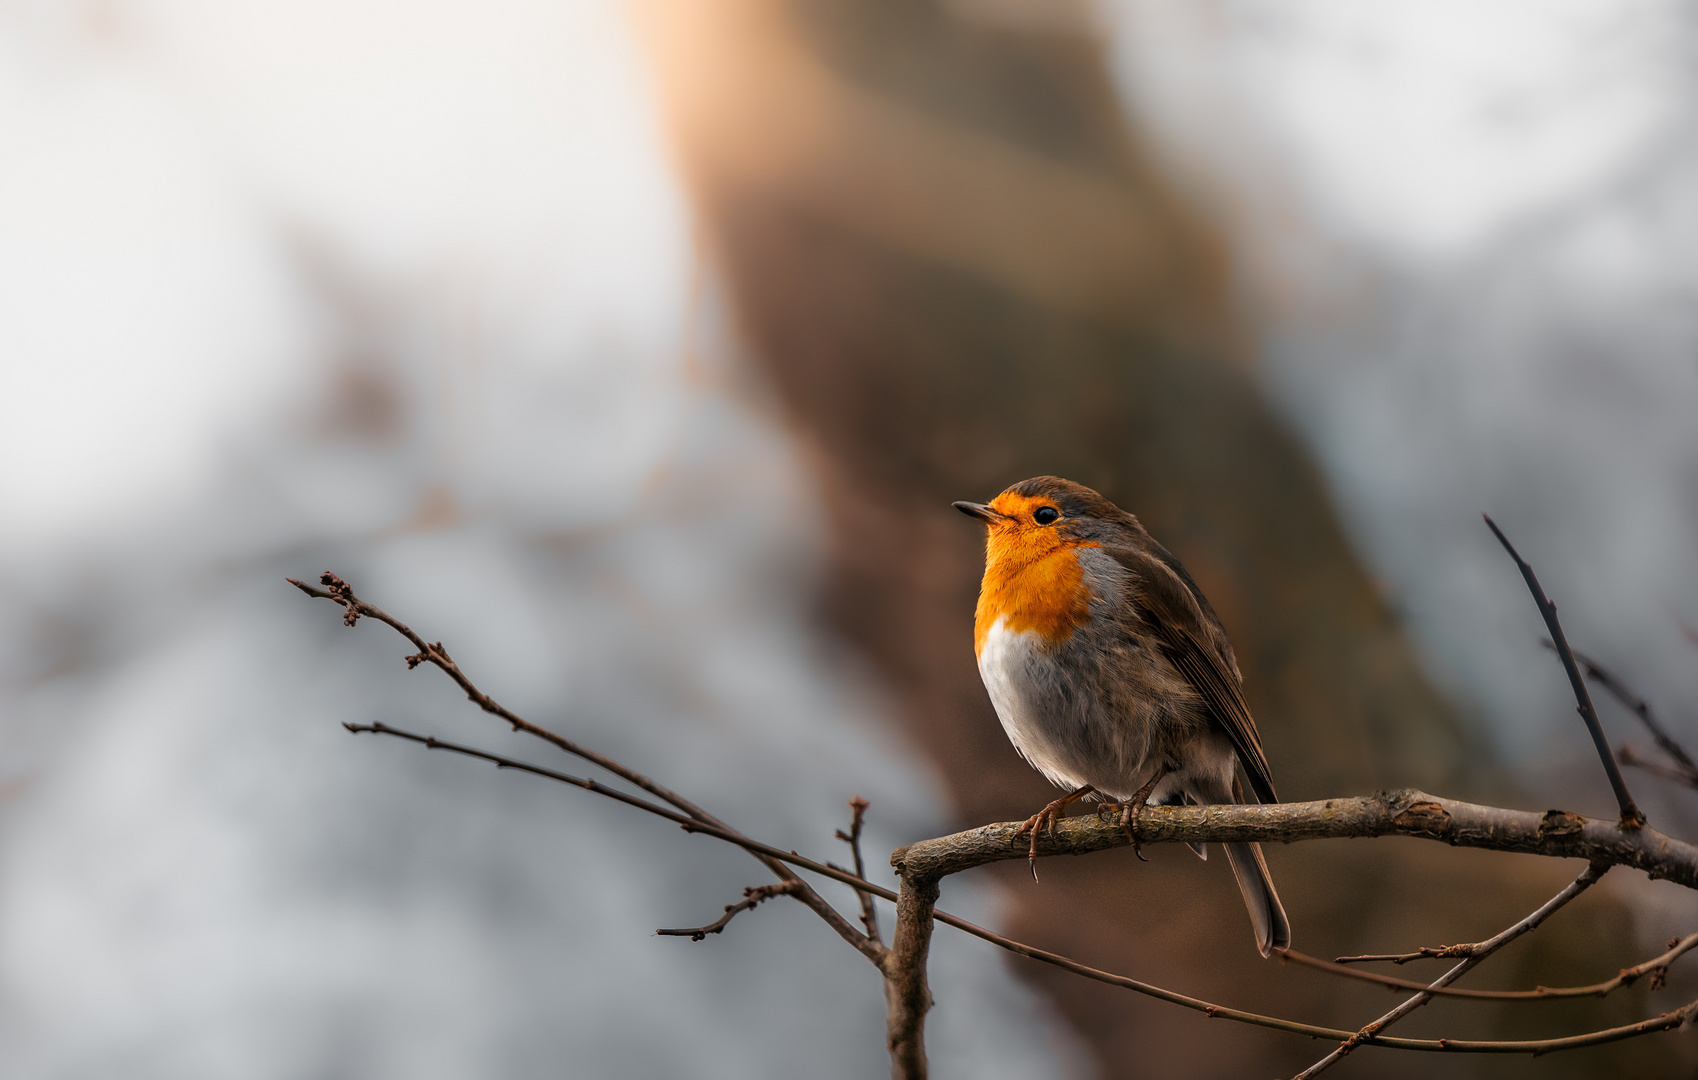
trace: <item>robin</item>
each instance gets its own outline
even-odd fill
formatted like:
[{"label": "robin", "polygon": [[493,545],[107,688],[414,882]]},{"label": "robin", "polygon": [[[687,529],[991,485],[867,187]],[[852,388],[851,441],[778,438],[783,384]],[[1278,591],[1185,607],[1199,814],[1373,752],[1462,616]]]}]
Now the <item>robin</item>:
[{"label": "robin", "polygon": [[[1144,804],[1245,803],[1235,770],[1241,768],[1258,802],[1277,802],[1264,749],[1241,691],[1242,680],[1230,643],[1210,604],[1178,560],[1151,537],[1136,519],[1091,489],[1059,477],[1041,476],[1010,486],[989,504],[955,502],[954,507],[988,525],[986,566],[976,612],[974,644],[981,676],[1006,732],[1020,754],[1053,783],[1071,790],[1028,819],[1016,837],[1030,831],[1033,874],[1039,837],[1070,804],[1091,795],[1115,800],[1135,843],[1137,815]],[[1263,956],[1290,945],[1290,926],[1257,843],[1224,844]],[[1192,846],[1206,860],[1205,846]]]}]

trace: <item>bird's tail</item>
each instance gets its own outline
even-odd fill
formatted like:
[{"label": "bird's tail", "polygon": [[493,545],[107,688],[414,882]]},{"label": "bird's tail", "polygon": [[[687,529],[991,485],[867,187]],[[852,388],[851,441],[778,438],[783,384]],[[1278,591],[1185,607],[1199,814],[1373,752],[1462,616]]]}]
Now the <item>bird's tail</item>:
[{"label": "bird's tail", "polygon": [[1274,887],[1259,844],[1248,842],[1227,842],[1223,846],[1249,913],[1259,951],[1263,957],[1269,956],[1272,949],[1290,947],[1290,924]]}]

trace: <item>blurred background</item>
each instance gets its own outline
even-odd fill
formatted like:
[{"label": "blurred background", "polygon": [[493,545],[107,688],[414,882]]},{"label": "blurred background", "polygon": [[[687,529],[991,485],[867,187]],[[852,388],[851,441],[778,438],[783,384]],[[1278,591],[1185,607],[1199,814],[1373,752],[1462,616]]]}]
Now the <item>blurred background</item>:
[{"label": "blurred background", "polygon": [[[969,651],[982,537],[947,505],[1047,471],[1089,483],[1131,510],[1191,568],[1231,632],[1282,796],[1293,801],[1407,784],[1454,796],[1609,815],[1614,806],[1522,582],[1478,519],[1490,511],[1538,569],[1574,643],[1624,675],[1683,738],[1698,722],[1698,23],[1677,2],[1014,0],[310,0],[5,0],[0,10],[0,1057],[18,1078],[868,1077],[886,1071],[879,977],[799,905],[768,904],[700,945],[651,931],[708,922],[763,874],[748,858],[566,788],[342,731],[340,722],[381,720],[559,764],[480,715],[381,626],[350,629],[281,581],[330,569],[451,652],[497,700],[668,783],[761,839],[839,861],[850,796],[870,798],[869,864],[914,838],[1030,813],[1052,794],[1006,744]],[[1157,849],[1055,863],[1034,886],[1018,864],[951,878],[942,906],[1091,963],[1224,1003],[1354,1028],[1395,998],[1259,959],[1224,865]],[[945,930],[936,937],[930,1050],[940,1077],[1289,1076],[1326,1047],[1209,1019],[996,954]],[[1270,850],[1298,948],[1321,956],[1478,940],[1532,909],[1580,868],[1393,840]],[[1479,986],[1596,982],[1698,926],[1698,896],[1620,870],[1480,977]],[[1423,1010],[1407,1033],[1527,1038],[1628,1022],[1688,1001],[1698,978],[1595,1002]],[[1455,1076],[1692,1075],[1698,1044],[1680,1033],[1540,1060],[1445,1060]],[[1628,773],[1655,825],[1698,836],[1698,796]],[[1431,1076],[1428,1060],[1363,1051],[1339,1076]],[[1626,714],[1601,705],[1614,741],[1645,745]]]}]

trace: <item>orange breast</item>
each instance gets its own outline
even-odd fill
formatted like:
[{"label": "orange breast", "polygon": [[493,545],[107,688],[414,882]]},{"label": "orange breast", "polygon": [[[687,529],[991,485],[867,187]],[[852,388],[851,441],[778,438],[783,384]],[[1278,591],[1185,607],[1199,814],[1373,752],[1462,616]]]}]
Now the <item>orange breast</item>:
[{"label": "orange breast", "polygon": [[975,617],[975,656],[982,652],[987,636],[999,619],[1006,619],[1006,628],[1013,632],[1036,631],[1051,643],[1063,641],[1089,619],[1089,593],[1076,552],[1079,547],[1097,547],[1094,543],[1079,544],[1060,542],[1053,530],[992,530],[987,545],[987,562]]}]

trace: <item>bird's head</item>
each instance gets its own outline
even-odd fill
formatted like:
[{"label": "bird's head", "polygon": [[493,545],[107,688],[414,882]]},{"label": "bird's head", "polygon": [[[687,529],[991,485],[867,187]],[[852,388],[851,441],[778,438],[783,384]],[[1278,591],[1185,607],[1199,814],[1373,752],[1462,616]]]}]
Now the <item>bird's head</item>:
[{"label": "bird's head", "polygon": [[1039,476],[1014,484],[986,504],[963,501],[952,503],[958,510],[982,521],[989,527],[988,554],[993,562],[1008,556],[1036,557],[1059,548],[1100,542],[1129,527],[1137,529],[1136,519],[1088,487],[1054,476]]}]

